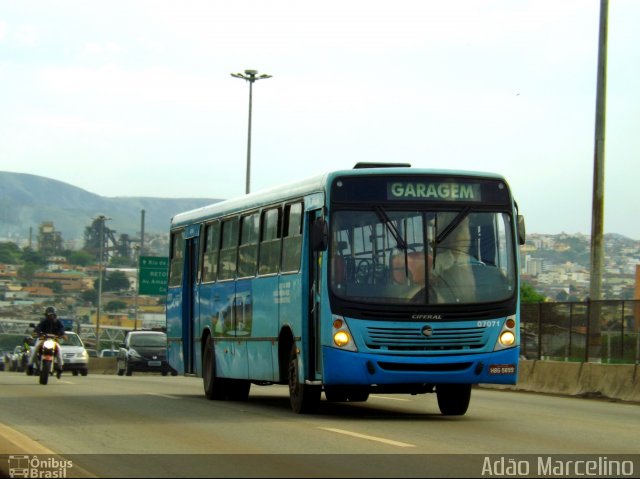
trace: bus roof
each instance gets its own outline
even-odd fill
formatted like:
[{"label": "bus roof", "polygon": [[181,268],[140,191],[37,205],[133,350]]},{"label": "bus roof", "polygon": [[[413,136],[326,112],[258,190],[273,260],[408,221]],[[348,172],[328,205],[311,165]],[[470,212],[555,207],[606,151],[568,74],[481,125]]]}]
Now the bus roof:
[{"label": "bus roof", "polygon": [[340,176],[395,175],[426,175],[431,174],[441,176],[466,176],[504,180],[503,176],[489,172],[436,169],[422,169],[401,166],[403,167],[382,167],[378,168],[372,167],[344,170],[337,170],[273,187],[231,199],[225,200],[209,205],[177,214],[171,219],[171,228],[189,225],[195,221],[201,221],[221,215],[233,214],[242,211],[290,199],[299,198],[310,194],[324,192],[327,185],[331,183],[334,178]]}]

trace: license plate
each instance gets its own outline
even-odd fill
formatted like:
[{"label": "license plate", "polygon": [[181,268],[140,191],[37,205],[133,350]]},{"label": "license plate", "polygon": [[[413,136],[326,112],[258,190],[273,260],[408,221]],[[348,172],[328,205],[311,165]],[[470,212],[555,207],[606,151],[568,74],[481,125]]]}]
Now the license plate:
[{"label": "license plate", "polygon": [[162,362],[160,361],[148,361],[148,366],[153,367],[157,367],[161,366]]},{"label": "license plate", "polygon": [[516,366],[512,364],[500,364],[496,365],[489,365],[489,373],[493,375],[511,374],[515,374],[516,370]]}]

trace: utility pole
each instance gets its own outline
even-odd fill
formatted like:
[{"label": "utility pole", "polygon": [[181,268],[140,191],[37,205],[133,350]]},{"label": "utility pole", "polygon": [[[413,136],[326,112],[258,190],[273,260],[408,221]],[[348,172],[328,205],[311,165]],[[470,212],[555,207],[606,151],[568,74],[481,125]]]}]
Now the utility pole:
[{"label": "utility pole", "polygon": [[590,333],[588,340],[589,356],[591,360],[599,361],[601,357],[601,332],[600,315],[602,295],[602,281],[604,258],[603,226],[604,220],[604,170],[605,148],[606,106],[607,41],[608,19],[608,0],[601,0],[600,5],[599,40],[597,78],[594,160],[592,212],[590,293],[590,299],[596,302],[591,305],[590,311],[589,326]]},{"label": "utility pole", "polygon": [[139,256],[144,256],[144,246],[145,226],[145,211],[143,208],[141,211],[141,234],[140,243]]},{"label": "utility pole", "polygon": [[105,215],[101,215],[97,218],[100,222],[99,247],[99,264],[98,287],[98,302],[96,318],[96,350],[100,353],[100,318],[102,303],[102,291],[104,254],[104,225],[106,220],[111,219],[104,216]]}]

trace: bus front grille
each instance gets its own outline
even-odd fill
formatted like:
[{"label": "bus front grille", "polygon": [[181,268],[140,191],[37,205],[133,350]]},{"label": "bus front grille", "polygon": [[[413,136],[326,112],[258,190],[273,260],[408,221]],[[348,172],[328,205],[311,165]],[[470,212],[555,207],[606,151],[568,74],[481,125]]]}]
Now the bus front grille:
[{"label": "bus front grille", "polygon": [[422,326],[392,328],[376,327],[368,327],[366,331],[365,344],[370,350],[379,351],[419,351],[442,352],[468,352],[482,349],[486,346],[487,336],[485,327],[454,327],[442,325],[433,326],[429,335],[422,334]]}]

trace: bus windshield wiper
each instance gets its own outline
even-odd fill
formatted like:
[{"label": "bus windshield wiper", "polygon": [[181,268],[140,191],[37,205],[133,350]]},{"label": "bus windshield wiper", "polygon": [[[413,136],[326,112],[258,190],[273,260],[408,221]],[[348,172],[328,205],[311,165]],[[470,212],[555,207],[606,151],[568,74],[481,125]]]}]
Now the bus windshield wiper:
[{"label": "bus windshield wiper", "polygon": [[389,217],[386,212],[382,206],[374,206],[373,208],[381,220],[386,226],[389,231],[395,240],[399,249],[406,251],[407,247],[407,243],[402,237],[395,225]]},{"label": "bus windshield wiper", "polygon": [[465,206],[454,218],[445,228],[441,233],[439,233],[436,239],[436,244],[439,244],[446,239],[449,235],[463,220],[471,211],[471,206]]}]

